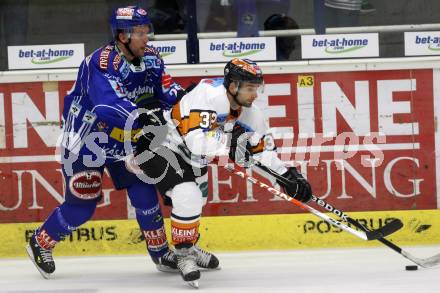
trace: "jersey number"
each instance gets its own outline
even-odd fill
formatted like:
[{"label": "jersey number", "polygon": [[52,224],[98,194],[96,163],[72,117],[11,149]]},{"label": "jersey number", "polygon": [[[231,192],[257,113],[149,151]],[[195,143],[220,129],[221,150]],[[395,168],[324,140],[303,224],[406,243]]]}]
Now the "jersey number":
[{"label": "jersey number", "polygon": [[209,128],[212,123],[216,122],[217,116],[217,114],[216,113],[208,112],[200,112],[200,114],[199,114],[201,119],[200,124],[199,124],[201,128]]}]

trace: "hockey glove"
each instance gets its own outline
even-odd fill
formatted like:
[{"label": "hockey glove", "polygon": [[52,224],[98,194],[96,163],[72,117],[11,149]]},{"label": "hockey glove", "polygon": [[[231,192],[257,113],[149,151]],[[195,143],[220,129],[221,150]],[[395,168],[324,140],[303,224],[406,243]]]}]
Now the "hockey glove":
[{"label": "hockey glove", "polygon": [[244,128],[238,125],[235,125],[231,134],[231,137],[229,153],[229,158],[240,166],[247,168],[251,166],[249,160],[252,155],[251,150],[250,152],[251,146],[249,142],[249,139]]},{"label": "hockey glove", "polygon": [[140,153],[148,149],[152,150],[158,147],[163,142],[166,137],[167,133],[167,127],[166,122],[163,116],[163,110],[160,103],[150,103],[152,104],[140,106],[139,110],[140,114],[138,119],[139,123],[142,128],[142,132],[136,145],[137,153]]},{"label": "hockey glove", "polygon": [[310,185],[307,180],[303,177],[301,173],[299,173],[295,167],[290,167],[286,173],[282,174],[282,177],[292,182],[287,184],[277,180],[277,182],[284,190],[288,195],[301,202],[306,203],[311,200],[312,196],[312,190]]}]

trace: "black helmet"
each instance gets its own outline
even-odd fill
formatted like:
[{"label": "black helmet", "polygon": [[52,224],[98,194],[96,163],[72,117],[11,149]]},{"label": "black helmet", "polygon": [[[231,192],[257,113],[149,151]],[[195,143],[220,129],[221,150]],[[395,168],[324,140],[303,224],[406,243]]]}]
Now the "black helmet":
[{"label": "black helmet", "polygon": [[235,81],[242,82],[246,82],[259,84],[263,84],[263,75],[261,70],[259,66],[253,61],[249,59],[242,59],[234,58],[225,65],[224,72],[224,81],[223,83],[226,89],[228,89],[231,82]]}]

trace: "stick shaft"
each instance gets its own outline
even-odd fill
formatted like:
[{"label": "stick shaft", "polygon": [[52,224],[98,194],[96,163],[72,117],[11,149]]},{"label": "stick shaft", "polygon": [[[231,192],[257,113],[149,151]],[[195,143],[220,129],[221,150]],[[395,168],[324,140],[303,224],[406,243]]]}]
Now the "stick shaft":
[{"label": "stick shaft", "polygon": [[234,174],[248,181],[265,189],[271,193],[289,202],[304,210],[309,212],[320,218],[330,224],[334,226],[352,234],[364,240],[369,240],[365,232],[355,230],[352,228],[345,225],[339,221],[330,217],[306,204],[299,201],[272,187],[268,185],[263,183],[257,179],[241,171],[239,171],[231,164],[225,166],[226,169],[230,171]]}]

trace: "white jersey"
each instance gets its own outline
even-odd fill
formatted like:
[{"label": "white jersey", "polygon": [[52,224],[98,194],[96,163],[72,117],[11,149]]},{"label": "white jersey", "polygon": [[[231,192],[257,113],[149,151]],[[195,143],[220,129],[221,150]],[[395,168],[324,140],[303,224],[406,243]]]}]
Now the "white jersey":
[{"label": "white jersey", "polygon": [[264,164],[281,174],[287,171],[283,164],[274,151],[274,145],[272,135],[267,135],[268,125],[267,120],[257,106],[243,107],[237,110],[232,110],[223,83],[223,77],[214,79],[203,79],[192,91],[187,94],[169,111],[165,113],[165,117],[174,127],[169,131],[166,144],[169,148],[178,153],[189,163],[196,167],[203,167],[207,165],[211,157],[228,155],[228,140],[229,136],[225,134],[231,131],[236,123],[242,127],[251,135],[249,141],[252,147],[251,152]]}]

